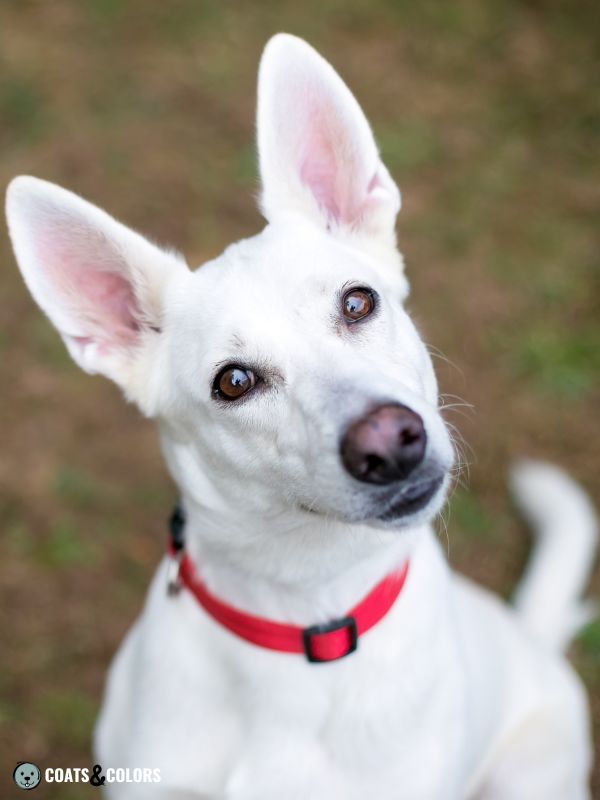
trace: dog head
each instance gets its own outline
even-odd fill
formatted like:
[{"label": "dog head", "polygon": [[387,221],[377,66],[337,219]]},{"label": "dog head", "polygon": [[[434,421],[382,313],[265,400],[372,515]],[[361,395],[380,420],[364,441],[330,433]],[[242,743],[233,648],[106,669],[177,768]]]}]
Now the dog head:
[{"label": "dog head", "polygon": [[15,769],[13,775],[14,780],[18,787],[22,789],[29,790],[38,786],[41,780],[41,773],[39,768],[34,764],[27,762],[20,762]]},{"label": "dog head", "polygon": [[104,374],[117,382],[142,411],[160,422],[167,461],[184,495],[215,517],[232,510],[240,515],[313,515],[382,527],[414,526],[434,516],[442,504],[454,453],[439,411],[436,382],[427,351],[402,305],[409,291],[393,231],[401,197],[379,155],[368,123],[353,95],[328,63],[300,39],[280,34],[268,43],[259,69],[258,144],[262,185],[261,207],[268,224],[259,235],[231,246],[219,257],[194,272],[173,252],[161,250],[89,203],[56,186],[26,176],[15,179],[8,188],[7,211],[11,237],[24,278],[35,299],[57,327],[75,361],[88,372]]}]

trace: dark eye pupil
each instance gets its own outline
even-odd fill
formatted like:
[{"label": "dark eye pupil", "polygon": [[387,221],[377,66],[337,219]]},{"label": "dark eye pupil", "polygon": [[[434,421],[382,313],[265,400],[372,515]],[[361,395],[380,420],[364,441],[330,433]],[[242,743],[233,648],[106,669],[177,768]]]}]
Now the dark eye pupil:
[{"label": "dark eye pupil", "polygon": [[347,306],[350,313],[362,312],[366,304],[363,298],[354,296],[348,300]]},{"label": "dark eye pupil", "polygon": [[229,374],[229,381],[233,387],[242,387],[249,382],[248,374],[238,369],[232,370]]},{"label": "dark eye pupil", "polygon": [[256,378],[252,371],[243,369],[239,367],[229,367],[222,372],[218,377],[215,383],[215,390],[217,394],[228,399],[235,399],[241,396],[251,389],[256,384]]},{"label": "dark eye pupil", "polygon": [[346,294],[344,301],[344,315],[348,321],[356,321],[370,314],[374,306],[373,296],[368,290],[352,290]]}]

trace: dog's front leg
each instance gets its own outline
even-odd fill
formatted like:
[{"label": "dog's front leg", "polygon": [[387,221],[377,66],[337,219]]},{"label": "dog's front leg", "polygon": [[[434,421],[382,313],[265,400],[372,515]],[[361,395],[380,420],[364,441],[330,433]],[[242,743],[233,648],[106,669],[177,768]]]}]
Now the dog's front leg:
[{"label": "dog's front leg", "polygon": [[591,754],[587,709],[581,688],[571,675],[562,671],[556,673],[557,680],[550,686],[546,705],[533,712],[505,737],[498,749],[480,789],[472,800],[590,800],[589,777]]}]

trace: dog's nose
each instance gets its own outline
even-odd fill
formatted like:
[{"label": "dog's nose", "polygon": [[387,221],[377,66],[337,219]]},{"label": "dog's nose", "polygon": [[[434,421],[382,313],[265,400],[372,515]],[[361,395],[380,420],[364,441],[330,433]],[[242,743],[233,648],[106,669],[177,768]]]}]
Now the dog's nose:
[{"label": "dog's nose", "polygon": [[350,425],[341,442],[341,456],[344,467],[355,478],[364,482],[376,484],[388,484],[405,478],[422,462],[425,452],[427,438],[422,418],[415,412],[401,404],[388,404],[377,407]]}]

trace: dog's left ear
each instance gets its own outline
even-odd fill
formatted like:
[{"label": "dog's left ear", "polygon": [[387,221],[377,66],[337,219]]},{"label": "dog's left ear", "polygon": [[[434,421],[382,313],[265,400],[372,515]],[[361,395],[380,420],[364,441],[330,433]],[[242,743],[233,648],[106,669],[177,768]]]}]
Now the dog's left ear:
[{"label": "dog's left ear", "polygon": [[343,228],[371,236],[381,237],[395,244],[395,219],[400,207],[400,193],[381,160],[368,122],[354,96],[331,66],[303,40],[286,34],[278,34],[268,42],[262,58],[259,73],[257,130],[262,186],[261,207],[268,222],[295,213],[307,216],[328,229]]},{"label": "dog's left ear", "polygon": [[74,360],[87,372],[102,374],[112,379],[148,414],[152,413],[152,387],[159,382],[151,378],[156,374],[163,322],[163,305],[168,284],[179,274],[188,272],[184,260],[159,248],[97,207],[61,187],[29,176],[22,176],[13,180],[8,188],[6,208],[10,234],[19,266],[31,294],[58,330]]}]

